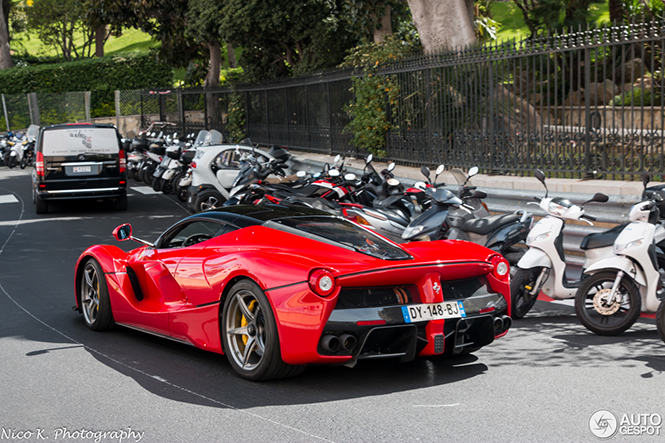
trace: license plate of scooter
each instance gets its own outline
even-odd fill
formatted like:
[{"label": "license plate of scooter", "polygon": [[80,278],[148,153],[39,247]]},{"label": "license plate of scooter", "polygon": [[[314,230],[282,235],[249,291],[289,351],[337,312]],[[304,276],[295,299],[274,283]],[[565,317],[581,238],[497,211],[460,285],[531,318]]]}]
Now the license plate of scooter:
[{"label": "license plate of scooter", "polygon": [[430,304],[425,304],[405,306],[402,307],[403,316],[406,323],[412,323],[416,322],[443,319],[466,317],[463,302],[459,301],[454,302],[445,302]]},{"label": "license plate of scooter", "polygon": [[91,166],[74,166],[73,169],[73,173],[90,173],[91,171]]}]

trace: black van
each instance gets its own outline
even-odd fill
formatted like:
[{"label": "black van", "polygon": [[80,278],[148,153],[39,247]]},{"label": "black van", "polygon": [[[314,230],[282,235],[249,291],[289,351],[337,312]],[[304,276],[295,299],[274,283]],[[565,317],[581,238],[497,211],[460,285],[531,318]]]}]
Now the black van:
[{"label": "black van", "polygon": [[72,199],[107,199],[113,202],[115,209],[122,210],[127,209],[127,197],[126,158],[121,142],[121,138],[115,126],[103,124],[77,123],[51,126],[42,128],[37,139],[35,150],[36,154],[35,169],[33,173],[33,199],[37,213],[47,213],[49,201]]}]

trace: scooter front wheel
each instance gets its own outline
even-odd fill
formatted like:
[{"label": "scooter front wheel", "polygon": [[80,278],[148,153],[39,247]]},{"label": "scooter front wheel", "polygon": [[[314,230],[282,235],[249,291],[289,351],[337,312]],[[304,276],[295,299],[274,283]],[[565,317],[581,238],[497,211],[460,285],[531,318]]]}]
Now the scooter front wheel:
[{"label": "scooter front wheel", "polygon": [[510,285],[512,306],[511,315],[513,319],[522,319],[532,308],[537,300],[540,288],[533,289],[543,268],[520,269],[514,266],[517,269],[513,277],[512,276]]},{"label": "scooter front wheel", "polygon": [[656,323],[658,332],[661,339],[665,342],[665,301],[661,301],[658,309],[656,315]]},{"label": "scooter front wheel", "polygon": [[575,295],[575,309],[580,322],[589,330],[599,335],[610,336],[621,334],[631,327],[636,321],[640,314],[641,308],[641,300],[638,286],[631,278],[626,275],[622,278],[617,291],[618,296],[611,301],[608,300],[617,275],[617,271],[604,271],[593,275],[585,279]]}]

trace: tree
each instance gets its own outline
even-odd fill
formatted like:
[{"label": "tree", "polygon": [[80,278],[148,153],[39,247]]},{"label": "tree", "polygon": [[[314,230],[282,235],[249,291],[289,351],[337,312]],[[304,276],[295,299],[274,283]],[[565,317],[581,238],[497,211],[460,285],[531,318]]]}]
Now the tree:
[{"label": "tree", "polygon": [[285,2],[281,0],[226,0],[222,9],[221,33],[227,42],[243,48],[241,64],[249,81],[292,75],[332,67],[340,63],[347,49],[355,46],[359,38],[346,27],[342,18],[343,0],[306,0]]},{"label": "tree", "polygon": [[[45,44],[59,49],[66,61],[71,61],[73,57],[78,58],[89,56],[94,33],[83,21],[85,13],[82,3],[78,0],[35,0],[33,6],[27,9],[28,21],[29,28],[35,30],[39,39]],[[74,42],[74,36],[78,33],[84,33],[84,43],[81,49],[77,48]]]},{"label": "tree", "polygon": [[413,20],[419,33],[423,48],[427,52],[438,51],[442,49],[460,49],[476,43],[474,28],[473,0],[408,0]]},{"label": "tree", "polygon": [[5,16],[3,5],[3,1],[0,1],[0,69],[6,69],[15,66],[11,57],[9,42],[9,36],[7,22]]},{"label": "tree", "polygon": [[214,0],[190,0],[187,15],[187,36],[193,38],[197,43],[201,44],[207,48],[209,53],[208,73],[204,82],[204,87],[218,87],[220,83],[221,51],[221,47],[220,43],[221,39],[220,31],[221,13],[218,1]]},{"label": "tree", "polygon": [[371,38],[375,43],[382,42],[387,36],[392,34],[393,30],[398,24],[399,21],[411,19],[408,6],[405,0],[344,0],[344,17],[354,31],[358,33],[363,40],[368,40]]},{"label": "tree", "polygon": [[577,29],[579,26],[586,27],[588,22],[590,5],[594,3],[600,3],[605,0],[514,0],[515,3],[522,12],[526,24],[532,36],[543,30],[552,31],[561,31],[566,28],[573,29]]}]

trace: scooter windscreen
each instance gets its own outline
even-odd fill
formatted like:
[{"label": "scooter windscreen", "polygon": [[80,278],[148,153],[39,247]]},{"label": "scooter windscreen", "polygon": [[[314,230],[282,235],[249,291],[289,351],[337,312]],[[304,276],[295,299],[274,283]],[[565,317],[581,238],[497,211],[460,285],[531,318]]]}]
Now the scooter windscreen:
[{"label": "scooter windscreen", "polygon": [[435,202],[443,204],[460,205],[464,202],[456,196],[449,190],[441,188],[427,188],[426,192]]}]

